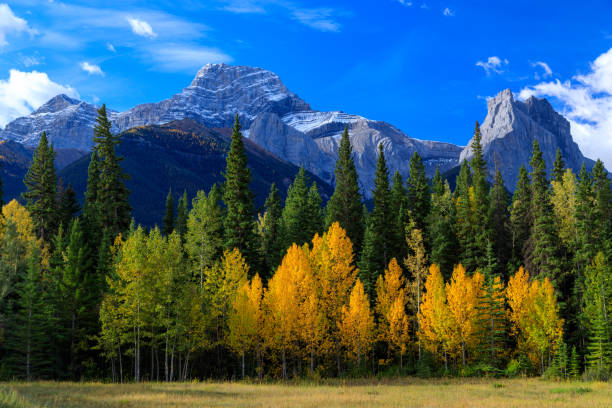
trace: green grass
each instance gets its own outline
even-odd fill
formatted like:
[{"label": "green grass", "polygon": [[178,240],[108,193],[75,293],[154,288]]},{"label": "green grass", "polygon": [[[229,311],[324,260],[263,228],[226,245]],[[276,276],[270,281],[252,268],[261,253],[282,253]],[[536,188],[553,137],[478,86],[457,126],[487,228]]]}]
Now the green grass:
[{"label": "green grass", "polygon": [[50,382],[22,382],[0,383],[0,406],[14,408],[103,408],[126,407],[130,408],[193,407],[341,407],[422,407],[435,408],[448,407],[493,408],[544,407],[577,407],[600,408],[612,406],[612,383],[587,383],[551,382],[538,379],[514,379],[510,380],[464,379],[425,380],[412,378],[383,380],[330,380],[320,384],[308,382],[282,383],[214,382],[121,384]]}]

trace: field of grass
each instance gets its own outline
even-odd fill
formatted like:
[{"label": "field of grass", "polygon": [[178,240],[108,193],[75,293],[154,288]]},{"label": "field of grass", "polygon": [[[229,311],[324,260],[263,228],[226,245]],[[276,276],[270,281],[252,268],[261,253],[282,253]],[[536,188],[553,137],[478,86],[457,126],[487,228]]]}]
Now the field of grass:
[{"label": "field of grass", "polygon": [[152,383],[116,385],[97,383],[62,383],[50,382],[16,383],[0,383],[0,407],[15,408],[39,408],[43,407],[64,408],[81,407],[85,408],[144,407],[332,407],[468,407],[472,408],[483,407],[504,408],[517,407],[612,407],[612,383],[581,383],[549,382],[537,379],[495,380],[476,379],[472,380],[436,380],[402,379],[394,380],[331,381],[323,385],[282,383],[266,384],[205,382],[197,383]]}]

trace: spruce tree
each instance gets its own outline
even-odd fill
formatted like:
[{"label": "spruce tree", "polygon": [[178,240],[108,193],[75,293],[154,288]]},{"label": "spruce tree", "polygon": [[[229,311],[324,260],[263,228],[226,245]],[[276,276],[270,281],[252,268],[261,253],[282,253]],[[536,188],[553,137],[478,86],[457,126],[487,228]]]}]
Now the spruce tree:
[{"label": "spruce tree", "polygon": [[265,265],[266,279],[271,278],[273,272],[279,264],[285,250],[282,235],[282,208],[280,196],[275,184],[272,182],[269,194],[265,202],[265,213],[262,237],[262,245],[263,257]]},{"label": "spruce tree", "polygon": [[[429,186],[425,171],[424,165],[419,154],[415,151],[409,162],[410,174],[407,183],[407,204],[410,215],[417,228],[425,233],[426,220],[430,210],[430,195]],[[425,242],[428,242],[428,238],[425,236]]]},{"label": "spruce tree", "polygon": [[407,204],[407,194],[401,174],[397,170],[393,175],[391,187],[391,213],[394,218],[394,224],[395,222],[393,237],[393,248],[392,257],[398,259],[402,259],[406,258],[407,248],[405,237],[405,229],[409,222],[409,216]]},{"label": "spruce tree", "polygon": [[378,238],[376,233],[376,229],[373,225],[372,217],[369,214],[366,218],[366,227],[361,255],[358,265],[359,269],[359,278],[364,286],[364,290],[369,296],[372,302],[375,298],[375,290],[377,265],[377,261],[380,257],[378,253],[379,249],[377,245]]},{"label": "spruce tree", "polygon": [[532,222],[531,211],[531,199],[530,180],[526,168],[522,165],[519,170],[519,176],[513,196],[510,213],[511,255],[511,264],[508,271],[513,273],[522,265],[524,265],[525,251],[525,245],[529,237]]},{"label": "spruce tree", "polygon": [[40,139],[39,144],[34,153],[31,165],[24,179],[26,190],[22,195],[26,202],[26,206],[33,220],[37,236],[45,242],[50,242],[58,226],[58,211],[56,198],[57,186],[57,182],[55,168],[55,153],[52,146],[47,140],[46,132],[43,132]]},{"label": "spruce tree", "polygon": [[97,185],[96,199],[102,228],[108,230],[112,239],[118,234],[127,232],[131,218],[131,208],[129,202],[129,191],[125,185],[125,181],[130,177],[121,169],[121,162],[124,158],[116,154],[116,149],[120,142],[120,137],[111,132],[111,123],[107,116],[105,104],[98,111],[94,131],[94,149],[97,153],[99,173]]},{"label": "spruce tree", "polygon": [[471,271],[475,270],[478,265],[478,257],[479,251],[476,247],[476,235],[472,221],[473,217],[472,206],[472,177],[470,167],[466,160],[461,165],[459,175],[457,176],[456,187],[454,194],[455,208],[455,215],[457,240],[459,245],[459,261],[467,270]]},{"label": "spruce tree", "polygon": [[436,175],[433,180],[433,184],[432,205],[430,214],[428,218],[428,227],[431,245],[431,262],[439,265],[441,271],[446,280],[450,279],[453,267],[457,262],[458,253],[457,252],[458,245],[455,230],[455,209],[449,185],[447,181],[443,181],[438,170],[436,170]]},{"label": "spruce tree", "polygon": [[558,147],[556,151],[556,155],[555,160],[553,164],[552,176],[552,180],[554,180],[558,182],[562,182],[563,178],[563,175],[565,171],[565,165],[561,152],[560,148]]},{"label": "spruce tree", "polygon": [[474,134],[471,146],[472,147],[473,157],[470,162],[470,166],[473,172],[472,181],[473,192],[472,215],[472,228],[474,235],[473,255],[477,267],[484,267],[486,260],[486,253],[487,243],[489,236],[489,229],[487,225],[489,208],[487,176],[488,175],[487,164],[483,156],[479,123],[476,121]]},{"label": "spruce tree", "polygon": [[569,362],[569,370],[568,374],[571,379],[578,379],[580,376],[581,371],[580,366],[580,359],[579,357],[575,346],[573,346],[572,349]]},{"label": "spruce tree", "polygon": [[174,198],[170,189],[166,198],[165,209],[165,214],[163,220],[163,226],[162,233],[167,236],[168,236],[174,231],[175,227],[175,221],[174,210],[175,212],[174,203]]},{"label": "spruce tree", "polygon": [[185,190],[183,194],[179,199],[177,205],[177,209],[176,224],[175,229],[184,242],[184,237],[187,231],[187,220],[189,209],[187,193]]},{"label": "spruce tree", "polygon": [[[91,152],[88,170],[87,187],[85,192],[85,196],[82,214],[84,237],[90,248],[92,253],[97,253],[100,244],[102,227],[102,223],[98,198],[98,194],[100,183],[100,163],[98,153],[95,149]],[[64,225],[65,232],[69,229],[69,225]]]},{"label": "spruce tree", "polygon": [[338,157],[335,167],[335,189],[333,194],[327,204],[325,216],[325,222],[327,228],[336,220],[345,231],[353,244],[354,254],[360,254],[362,245],[365,226],[364,222],[362,202],[362,197],[359,190],[358,178],[352,154],[352,149],[349,137],[348,128],[345,127],[338,149]]},{"label": "spruce tree", "polygon": [[294,243],[300,246],[312,239],[310,221],[311,223],[308,201],[308,183],[306,179],[305,170],[301,166],[293,182],[288,189],[284,207],[282,211],[282,221],[284,248],[288,248]]},{"label": "spruce tree", "polygon": [[[64,189],[59,187],[58,188],[58,211],[59,225],[62,225],[65,231],[68,228],[72,220],[80,210],[80,206],[76,197],[76,193],[70,184]],[[62,184],[60,179],[60,186]]]},{"label": "spruce tree", "polygon": [[592,169],[593,193],[595,204],[593,209],[595,225],[598,228],[590,233],[594,234],[593,239],[601,245],[597,249],[605,252],[608,257],[612,257],[612,195],[611,182],[608,174],[601,160],[597,160]]},{"label": "spruce tree", "polygon": [[383,149],[382,144],[379,144],[379,151],[374,182],[374,189],[372,190],[374,207],[372,213],[369,215],[366,236],[369,242],[367,243],[368,249],[363,251],[361,258],[360,266],[363,277],[368,281],[363,281],[366,291],[373,296],[373,289],[378,277],[384,270],[391,260],[394,250],[394,241],[396,229],[395,217],[392,213],[391,200],[391,194],[389,182],[389,176]]},{"label": "spruce tree", "polygon": [[[495,174],[494,183],[489,194],[489,210],[488,214],[489,236],[489,240],[492,246],[497,266],[494,272],[501,275],[505,273],[511,251],[510,224],[510,218],[508,210],[510,202],[510,198],[504,184],[501,173],[498,169]],[[502,276],[505,281],[507,276]]]},{"label": "spruce tree", "polygon": [[223,198],[226,208],[226,214],[224,220],[224,226],[225,240],[224,247],[229,250],[237,248],[247,260],[248,264],[254,267],[258,264],[256,249],[258,248],[256,235],[253,202],[253,194],[249,189],[251,174],[247,166],[247,157],[242,138],[241,127],[238,115],[236,115],[232,132],[230,149],[226,161],[225,182],[223,190]]},{"label": "spruce tree", "polygon": [[537,276],[542,279],[548,277],[554,285],[559,285],[562,281],[558,242],[555,231],[552,206],[550,202],[548,182],[546,176],[546,166],[538,142],[534,139],[533,154],[530,164],[532,168],[531,179],[531,210],[533,221],[531,232],[527,245],[525,264],[527,269],[533,276]]},{"label": "spruce tree", "polygon": [[312,238],[317,232],[320,236],[323,232],[324,226],[324,220],[321,195],[319,193],[318,188],[316,182],[313,182],[310,187],[308,191],[307,202],[307,210],[308,216],[310,220],[309,228],[309,232]]}]

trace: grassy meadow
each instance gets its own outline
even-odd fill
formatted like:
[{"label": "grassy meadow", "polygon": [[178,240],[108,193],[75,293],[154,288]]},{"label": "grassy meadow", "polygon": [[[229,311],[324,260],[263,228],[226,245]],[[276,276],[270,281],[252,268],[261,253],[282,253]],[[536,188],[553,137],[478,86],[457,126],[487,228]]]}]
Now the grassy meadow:
[{"label": "grassy meadow", "polygon": [[52,408],[177,407],[334,407],[460,407],[526,408],[531,407],[582,407],[595,408],[612,407],[612,383],[583,383],[551,382],[535,379],[492,380],[478,379],[422,380],[418,379],[331,381],[324,384],[300,383],[277,383],[265,384],[221,382],[181,383],[150,383],[117,385],[98,383],[72,383],[66,382],[0,383],[0,406],[10,408]]}]

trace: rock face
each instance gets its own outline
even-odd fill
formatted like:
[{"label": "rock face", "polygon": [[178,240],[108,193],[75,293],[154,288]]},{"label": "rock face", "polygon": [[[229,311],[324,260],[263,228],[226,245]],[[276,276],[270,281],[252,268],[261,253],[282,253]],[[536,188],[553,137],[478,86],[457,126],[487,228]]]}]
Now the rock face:
[{"label": "rock face", "polygon": [[[417,140],[407,136],[392,125],[337,111],[321,112],[312,110],[308,104],[286,88],[276,74],[259,68],[210,63],[200,70],[189,86],[171,98],[157,103],[142,104],[121,113],[111,112],[110,117],[116,132],[144,125],[158,125],[184,119],[192,119],[210,128],[227,128],[233,125],[235,114],[239,115],[245,135],[252,141],[282,159],[305,168],[325,181],[332,183],[338,143],[344,127],[348,127],[355,154],[355,161],[363,193],[370,198],[379,144],[382,142],[391,173],[398,170],[404,177],[408,177],[408,162],[415,150],[423,158],[428,175],[432,176],[437,165],[443,172],[456,166],[462,148],[451,144]],[[95,106],[59,95],[28,116],[13,121],[0,134],[0,138],[17,141],[35,147],[43,130],[47,131],[55,146],[88,149],[92,146],[92,134],[96,113]]]},{"label": "rock face", "polygon": [[[92,105],[61,94],[53,98],[29,115],[15,120],[6,125],[5,129],[0,132],[0,139],[16,141],[27,146],[36,146],[43,131],[47,132],[48,138],[56,149],[71,148],[81,150],[90,150],[93,144],[93,136],[92,132],[96,116],[96,108]],[[115,117],[115,112],[110,112],[111,119]]]},{"label": "rock face", "polygon": [[[488,164],[490,174],[492,179],[496,166],[501,172],[508,189],[514,190],[518,177],[519,168],[522,164],[530,171],[529,163],[532,153],[533,141],[537,139],[549,172],[552,168],[557,148],[560,149],[566,166],[578,173],[584,161],[588,169],[592,167],[594,162],[583,156],[577,144],[573,141],[570,131],[570,124],[564,117],[557,113],[546,99],[539,99],[532,96],[523,102],[515,100],[510,90],[506,89],[488,101],[488,112],[486,118],[481,126],[482,145],[485,158]],[[460,162],[473,156],[471,141],[461,153]]]},{"label": "rock face", "polygon": [[287,89],[276,74],[262,69],[244,66],[231,66],[224,64],[208,64],[201,69],[188,87],[184,88],[182,92],[167,100],[157,103],[139,105],[118,115],[115,122],[121,131],[136,126],[167,123],[171,121],[191,118],[210,127],[220,128],[233,126],[235,115],[239,115],[243,127],[248,127],[259,114],[268,112],[282,115],[288,112],[310,109],[309,105]]}]

